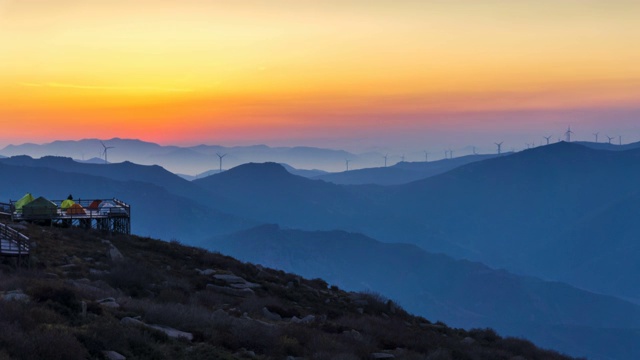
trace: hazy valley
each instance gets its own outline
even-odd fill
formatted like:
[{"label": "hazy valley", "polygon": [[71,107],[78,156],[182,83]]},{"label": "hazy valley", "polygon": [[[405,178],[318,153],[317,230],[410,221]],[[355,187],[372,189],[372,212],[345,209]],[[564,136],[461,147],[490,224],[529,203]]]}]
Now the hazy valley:
[{"label": "hazy valley", "polygon": [[[189,181],[159,166],[139,165],[134,162],[112,163],[84,163],[63,157],[47,156],[37,159],[25,155],[0,159],[0,197],[16,200],[27,192],[55,199],[71,194],[78,198],[100,198],[106,195],[123,199],[132,205],[132,233],[211,249],[248,261],[314,278],[319,277],[350,291],[378,291],[413,313],[458,327],[493,327],[502,334],[525,337],[540,345],[578,356],[601,359],[624,359],[639,356],[635,345],[640,339],[640,283],[636,274],[640,271],[640,246],[636,243],[640,230],[633,216],[640,211],[640,198],[636,188],[640,180],[640,150],[632,145],[618,151],[600,150],[596,144],[560,143],[502,155],[480,155],[335,173],[305,172],[273,162],[249,163]],[[77,151],[80,142],[57,149],[61,153]],[[0,151],[4,156],[25,147],[16,147]]]}]

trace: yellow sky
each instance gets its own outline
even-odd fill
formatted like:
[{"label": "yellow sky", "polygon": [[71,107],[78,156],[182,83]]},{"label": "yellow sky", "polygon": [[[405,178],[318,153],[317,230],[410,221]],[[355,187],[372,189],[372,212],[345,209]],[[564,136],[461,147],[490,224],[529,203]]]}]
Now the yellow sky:
[{"label": "yellow sky", "polygon": [[304,138],[304,129],[314,132],[368,124],[367,114],[382,114],[397,120],[372,124],[381,128],[405,121],[429,129],[429,120],[403,119],[403,114],[424,114],[426,119],[433,113],[638,106],[640,91],[640,2],[615,0],[461,1],[301,1],[114,0],[0,0],[0,122],[21,124],[10,128],[0,141],[24,137],[26,123],[35,137],[54,139],[50,131],[66,125],[72,137],[108,136],[139,137],[157,141],[208,142],[241,136],[258,138],[266,132],[294,132]]}]

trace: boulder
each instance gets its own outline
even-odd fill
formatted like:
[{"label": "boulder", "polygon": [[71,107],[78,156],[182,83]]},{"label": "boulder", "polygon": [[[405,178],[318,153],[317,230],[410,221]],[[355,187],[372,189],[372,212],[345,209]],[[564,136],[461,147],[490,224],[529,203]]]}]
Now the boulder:
[{"label": "boulder", "polygon": [[109,351],[104,351],[102,352],[105,358],[109,360],[126,360],[126,357],[119,353],[114,351],[108,350]]},{"label": "boulder", "polygon": [[275,321],[281,321],[282,319],[282,317],[278,314],[270,311],[265,307],[262,308],[262,313],[265,319]]},{"label": "boulder", "polygon": [[213,276],[216,279],[224,281],[230,284],[247,283],[247,282],[244,278],[237,276],[233,274],[217,274]]},{"label": "boulder", "polygon": [[211,284],[207,284],[206,289],[224,294],[233,296],[244,297],[248,297],[254,295],[254,291],[249,288],[242,289],[238,289]]},{"label": "boulder", "polygon": [[102,306],[112,308],[119,308],[120,306],[116,301],[114,298],[110,297],[108,298],[97,300],[97,303]]},{"label": "boulder", "polygon": [[121,261],[124,260],[124,256],[122,254],[113,244],[109,243],[109,248],[107,251],[107,257],[111,260],[115,262]]},{"label": "boulder", "polygon": [[313,315],[307,315],[301,319],[295,316],[293,316],[290,320],[291,323],[295,323],[306,324],[313,322],[315,320],[315,316]]},{"label": "boulder", "polygon": [[216,271],[212,269],[204,269],[206,270],[195,269],[200,275],[209,276],[215,273]]},{"label": "boulder", "polygon": [[26,294],[24,294],[21,290],[16,290],[8,291],[2,295],[2,299],[6,301],[10,301],[29,302],[30,300],[30,296]]},{"label": "boulder", "polygon": [[395,358],[395,355],[389,353],[385,353],[379,352],[377,353],[372,353],[371,356],[374,359],[391,359]]},{"label": "boulder", "polygon": [[129,317],[125,317],[120,320],[120,324],[127,326],[140,326],[150,328],[165,333],[168,337],[175,338],[183,338],[192,341],[193,339],[193,334],[172,328],[167,326],[154,324],[147,324],[137,319]]},{"label": "boulder", "polygon": [[188,332],[186,332],[172,328],[167,326],[150,324],[145,324],[146,327],[154,329],[165,333],[168,337],[173,338],[183,338],[189,341],[193,341],[193,334]]},{"label": "boulder", "polygon": [[230,284],[230,288],[231,287],[239,289],[244,289],[257,288],[261,286],[261,285],[254,283],[248,282],[244,282],[246,283],[234,283]]},{"label": "boulder", "polygon": [[120,321],[121,324],[127,326],[144,326],[145,324],[141,321],[137,319],[130,317],[123,317]]}]

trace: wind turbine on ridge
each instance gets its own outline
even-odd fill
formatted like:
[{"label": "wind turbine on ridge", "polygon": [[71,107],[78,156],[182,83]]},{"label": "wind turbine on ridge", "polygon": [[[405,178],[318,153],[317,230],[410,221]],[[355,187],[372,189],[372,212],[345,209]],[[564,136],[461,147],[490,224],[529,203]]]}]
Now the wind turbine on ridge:
[{"label": "wind turbine on ridge", "polygon": [[608,138],[608,143],[611,144],[611,141],[616,137],[611,137],[607,135],[606,137]]},{"label": "wind turbine on ridge", "polygon": [[497,145],[498,154],[501,154],[501,147],[503,143],[504,142],[498,142],[500,143],[495,143],[493,144]]},{"label": "wind turbine on ridge", "polygon": [[546,141],[546,145],[549,145],[550,139],[553,137],[551,136],[543,136],[543,137]]},{"label": "wind turbine on ridge", "polygon": [[598,138],[599,132],[595,132],[597,133],[593,133],[594,137],[595,137],[595,141],[596,143],[598,142]]},{"label": "wind turbine on ridge", "polygon": [[104,149],[103,151],[105,162],[105,164],[108,164],[107,157],[109,148],[110,149],[116,148],[112,146],[107,146],[103,143],[105,142],[100,141]]},{"label": "wind turbine on ridge", "polygon": [[566,139],[567,142],[571,142],[571,134],[575,133],[570,129],[570,125],[565,133]]},{"label": "wind turbine on ridge", "polygon": [[227,155],[226,153],[224,154],[216,153],[216,154],[219,158],[219,173],[223,172],[222,171],[222,159]]}]

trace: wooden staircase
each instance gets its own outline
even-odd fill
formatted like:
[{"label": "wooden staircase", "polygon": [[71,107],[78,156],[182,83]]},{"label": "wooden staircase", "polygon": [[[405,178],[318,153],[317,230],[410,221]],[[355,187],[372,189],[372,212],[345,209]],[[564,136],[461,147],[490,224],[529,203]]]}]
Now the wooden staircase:
[{"label": "wooden staircase", "polygon": [[24,266],[28,267],[29,265],[30,242],[28,237],[5,224],[0,223],[0,257],[7,258],[14,258],[17,267]]}]

